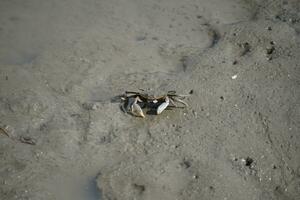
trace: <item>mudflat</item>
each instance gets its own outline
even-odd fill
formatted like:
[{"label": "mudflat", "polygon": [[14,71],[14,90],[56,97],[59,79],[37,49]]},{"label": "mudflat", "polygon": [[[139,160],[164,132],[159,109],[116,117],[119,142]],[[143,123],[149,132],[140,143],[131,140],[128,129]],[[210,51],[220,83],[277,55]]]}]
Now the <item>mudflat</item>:
[{"label": "mudflat", "polygon": [[[251,200],[293,200],[300,199],[300,2],[296,0],[111,0],[57,0],[41,1],[37,0],[15,1],[0,0],[0,200],[83,200]],[[144,119],[125,114],[113,99],[127,90],[136,91],[140,88],[164,92],[175,90],[181,94],[193,93],[187,100],[188,108],[164,110],[160,115],[146,114]]]}]

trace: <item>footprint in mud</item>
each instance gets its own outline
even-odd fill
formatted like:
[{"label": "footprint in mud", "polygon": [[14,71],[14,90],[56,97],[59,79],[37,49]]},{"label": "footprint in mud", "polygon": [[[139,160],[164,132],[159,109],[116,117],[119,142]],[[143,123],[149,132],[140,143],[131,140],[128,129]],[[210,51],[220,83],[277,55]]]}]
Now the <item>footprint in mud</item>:
[{"label": "footprint in mud", "polygon": [[103,200],[112,199],[121,199],[125,200],[138,199],[175,199],[178,194],[179,193],[187,188],[189,183],[193,178],[187,169],[191,164],[185,160],[184,164],[179,160],[165,160],[158,156],[153,160],[151,159],[144,163],[123,163],[122,166],[118,166],[113,170],[103,170],[97,179],[98,186],[100,189]]},{"label": "footprint in mud", "polygon": [[186,56],[182,56],[180,60],[180,68],[184,71],[182,72],[190,71],[196,64],[197,63],[195,58],[192,56],[188,56],[184,55]]}]

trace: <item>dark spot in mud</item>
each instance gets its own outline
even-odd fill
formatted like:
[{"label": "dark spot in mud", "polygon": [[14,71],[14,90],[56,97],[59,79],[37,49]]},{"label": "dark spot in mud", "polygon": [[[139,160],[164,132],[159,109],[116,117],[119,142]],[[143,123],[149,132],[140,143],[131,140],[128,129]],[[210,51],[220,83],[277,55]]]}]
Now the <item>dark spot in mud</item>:
[{"label": "dark spot in mud", "polygon": [[193,94],[194,93],[193,89],[189,91],[189,94]]},{"label": "dark spot in mud", "polygon": [[134,183],[133,186],[134,190],[140,195],[146,190],[146,187],[143,185],[138,184]]},{"label": "dark spot in mud", "polygon": [[146,40],[147,37],[145,35],[141,35],[136,37],[136,41],[141,41]]},{"label": "dark spot in mud", "polygon": [[197,15],[197,19],[201,19],[203,17],[201,15]]},{"label": "dark spot in mud", "polygon": [[221,37],[219,33],[213,28],[208,24],[207,27],[208,25],[208,35],[211,36],[211,43],[209,47],[209,48],[213,48],[219,41]]},{"label": "dark spot in mud", "polygon": [[188,57],[187,56],[183,56],[180,60],[184,73],[185,72],[187,68],[187,63]]},{"label": "dark spot in mud", "polygon": [[273,165],[273,169],[277,169],[277,166],[275,165]]},{"label": "dark spot in mud", "polygon": [[245,176],[250,175],[255,176],[257,175],[257,171],[256,166],[254,159],[249,157],[245,158],[238,158],[236,157],[231,160],[233,161],[232,163],[233,165],[239,173],[245,177]]},{"label": "dark spot in mud", "polygon": [[270,55],[271,54],[275,51],[275,47],[273,46],[271,47],[267,47],[266,50],[266,54]]},{"label": "dark spot in mud", "polygon": [[282,19],[280,15],[278,13],[276,16],[275,14],[275,19],[280,20]]},{"label": "dark spot in mud", "polygon": [[156,40],[157,42],[158,38],[159,37],[152,37],[152,40]]},{"label": "dark spot in mud", "polygon": [[250,44],[247,42],[246,42],[242,44],[244,48],[250,48]]},{"label": "dark spot in mud", "polygon": [[236,65],[238,63],[237,60],[234,60],[232,63],[232,65]]},{"label": "dark spot in mud", "polygon": [[209,190],[213,192],[215,192],[215,188],[213,186],[209,186]]},{"label": "dark spot in mud", "polygon": [[112,139],[109,135],[105,136],[104,136],[100,138],[100,144],[106,144],[111,143]]},{"label": "dark spot in mud", "polygon": [[224,97],[222,96],[220,96],[220,100],[223,101],[224,99]]},{"label": "dark spot in mud", "polygon": [[191,161],[187,160],[184,159],[182,163],[181,162],[181,166],[185,168],[186,169],[190,168],[192,164],[191,165]]},{"label": "dark spot in mud", "polygon": [[254,161],[252,158],[248,157],[246,159],[245,165],[250,168],[251,168]]},{"label": "dark spot in mud", "polygon": [[[277,195],[275,196],[284,197],[284,189],[279,185],[277,185],[274,189],[274,193]],[[288,198],[283,198],[286,199]]]},{"label": "dark spot in mud", "polygon": [[46,130],[47,129],[47,125],[48,124],[44,123],[40,125],[39,130],[42,131]]},{"label": "dark spot in mud", "polygon": [[272,29],[273,28],[269,26],[268,25],[267,30],[271,31]]},{"label": "dark spot in mud", "polygon": [[274,42],[272,41],[269,43],[273,46],[269,46],[265,49],[265,53],[267,60],[272,60],[273,59],[273,55],[275,51],[275,49]]},{"label": "dark spot in mud", "polygon": [[249,43],[247,42],[243,42],[245,43],[239,44],[239,45],[241,49],[240,56],[244,56],[245,55],[251,51],[251,47]]},{"label": "dark spot in mud", "polygon": [[197,174],[192,177],[195,179],[199,179],[199,174],[198,176]]}]

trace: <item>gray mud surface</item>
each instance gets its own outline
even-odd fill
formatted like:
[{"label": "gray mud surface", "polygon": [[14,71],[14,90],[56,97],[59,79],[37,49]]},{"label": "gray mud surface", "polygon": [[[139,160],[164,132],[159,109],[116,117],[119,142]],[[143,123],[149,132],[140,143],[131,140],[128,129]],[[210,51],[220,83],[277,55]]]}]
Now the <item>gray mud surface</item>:
[{"label": "gray mud surface", "polygon": [[[0,0],[0,200],[9,200],[168,200],[300,200],[300,0],[105,0]],[[149,88],[159,91],[175,90],[179,93],[186,94],[192,90],[193,94],[188,99],[189,108],[166,110],[160,115],[148,115],[144,119],[125,114],[120,109],[120,104],[110,100],[126,90],[135,90],[139,88]]]}]

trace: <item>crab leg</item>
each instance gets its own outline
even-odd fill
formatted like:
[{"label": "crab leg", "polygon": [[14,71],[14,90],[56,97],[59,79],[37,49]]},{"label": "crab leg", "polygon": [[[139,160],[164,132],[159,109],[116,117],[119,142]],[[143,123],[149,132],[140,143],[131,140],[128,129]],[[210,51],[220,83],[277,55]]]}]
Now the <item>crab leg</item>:
[{"label": "crab leg", "polygon": [[169,98],[172,100],[172,104],[176,105],[175,104],[174,102],[178,102],[184,104],[187,108],[188,104],[186,102],[178,98],[172,97],[174,98]]},{"label": "crab leg", "polygon": [[186,107],[181,107],[177,106],[173,99],[170,97],[169,99],[171,104],[173,104],[168,106],[170,107],[180,108],[184,108]]},{"label": "crab leg", "polygon": [[190,96],[191,95],[187,95],[175,94],[168,94],[169,97],[175,97],[183,99]]},{"label": "crab leg", "polygon": [[141,93],[138,92],[130,91],[125,91],[125,94],[133,94],[137,95]]},{"label": "crab leg", "polygon": [[161,112],[166,109],[168,107],[170,100],[168,96],[165,97],[165,102],[162,103],[157,109],[157,114],[163,113]]},{"label": "crab leg", "polygon": [[133,97],[129,98],[128,97],[128,102],[126,108],[127,112],[128,111],[130,110],[132,105],[137,101],[135,99],[138,97],[133,98]]}]

